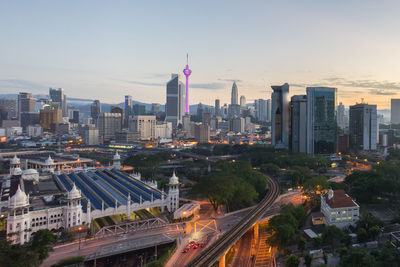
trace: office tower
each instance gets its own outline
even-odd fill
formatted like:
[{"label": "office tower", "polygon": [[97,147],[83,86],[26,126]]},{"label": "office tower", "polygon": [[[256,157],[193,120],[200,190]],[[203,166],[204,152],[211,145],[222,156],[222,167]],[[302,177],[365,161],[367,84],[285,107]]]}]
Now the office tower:
[{"label": "office tower", "polygon": [[36,99],[33,98],[31,93],[21,92],[20,92],[18,96],[18,119],[20,119],[20,114],[23,112],[31,112],[35,110],[35,107]]},{"label": "office tower", "polygon": [[400,124],[400,99],[391,99],[391,124]]},{"label": "office tower", "polygon": [[151,110],[151,112],[154,116],[155,115],[159,112],[160,112],[160,104],[156,103],[152,103]]},{"label": "office tower", "polygon": [[29,137],[38,137],[42,136],[43,132],[43,128],[39,125],[31,125],[27,127],[26,132]]},{"label": "office tower", "polygon": [[187,63],[185,69],[184,68],[183,72],[186,78],[186,83],[185,106],[185,114],[189,114],[190,113],[189,108],[189,77],[191,74],[191,70],[189,69],[188,62],[188,53],[187,55]]},{"label": "office tower", "polygon": [[307,87],[307,153],[312,154],[331,154],[336,153],[337,145],[337,125],[336,116],[337,90],[336,88],[322,87]]},{"label": "office tower", "polygon": [[207,143],[210,139],[210,127],[209,125],[199,124],[195,124],[194,127],[194,134],[195,140],[199,143]]},{"label": "office tower", "polygon": [[87,145],[99,145],[99,130],[95,127],[92,125],[85,125],[83,128],[83,142]]},{"label": "office tower", "polygon": [[345,106],[340,102],[337,108],[337,122],[338,126],[344,129],[346,125],[345,122]]},{"label": "office tower", "polygon": [[40,113],[38,112],[23,112],[22,114],[21,112],[20,124],[21,122],[21,126],[25,132],[28,126],[40,124]]},{"label": "office tower", "polygon": [[0,106],[0,127],[2,127],[3,120],[8,120],[8,107],[6,106]]},{"label": "office tower", "polygon": [[165,122],[172,122],[174,128],[175,128],[182,123],[182,118],[184,114],[185,106],[185,98],[184,91],[185,93],[185,88],[184,84],[180,80],[180,76],[177,74],[171,74],[171,79],[167,82],[166,91],[167,91],[166,98],[166,115]]},{"label": "office tower", "polygon": [[40,125],[43,129],[43,131],[51,132],[52,133],[56,133],[56,127],[58,123],[62,122],[62,111],[61,109],[53,108],[47,108],[49,109],[44,109],[40,110],[39,118],[40,122]]},{"label": "office tower", "polygon": [[129,126],[128,125],[129,116],[133,115],[132,104],[132,97],[130,95],[126,95],[125,97],[124,106],[124,117],[125,127]]},{"label": "office tower", "polygon": [[131,116],[129,119],[129,130],[132,132],[136,132],[140,133],[140,139],[143,140],[151,140],[155,139],[156,117],[153,115],[134,115],[136,116]]},{"label": "office tower", "polygon": [[267,117],[267,121],[271,121],[272,112],[271,111],[272,107],[271,106],[271,99],[267,99],[266,101]]},{"label": "office tower", "polygon": [[307,95],[296,95],[291,98],[291,132],[290,136],[291,144],[291,152],[301,152],[306,153],[307,151]]},{"label": "office tower", "polygon": [[110,111],[110,113],[117,113],[121,114],[121,127],[125,126],[124,125],[124,120],[123,122],[124,114],[124,109],[122,107],[118,106],[111,106]]},{"label": "office tower", "polygon": [[245,131],[245,119],[240,117],[235,117],[230,120],[230,131],[232,131],[236,133],[241,133]]},{"label": "office tower", "polygon": [[210,124],[212,116],[212,113],[210,112],[203,112],[202,115],[202,123],[205,124],[211,125]]},{"label": "office tower", "polygon": [[269,110],[270,102],[269,100],[258,99],[256,100],[254,105],[255,107],[254,112],[256,113],[254,114],[256,119],[259,121],[265,122],[268,121]]},{"label": "office tower", "polygon": [[289,149],[289,123],[290,118],[289,111],[289,101],[288,96],[289,90],[289,86],[286,82],[283,86],[271,86],[273,92],[271,96],[272,106],[272,115],[271,122],[272,126],[271,128],[272,132],[271,134],[272,144],[275,148],[282,149]]},{"label": "office tower", "polygon": [[18,118],[18,109],[17,100],[15,99],[10,99],[0,98],[0,106],[5,107],[7,107],[8,111],[8,118],[9,120]]},{"label": "office tower", "polygon": [[246,98],[243,94],[240,98],[240,106],[241,108],[245,108],[246,106]]},{"label": "office tower", "polygon": [[115,139],[115,133],[121,131],[121,114],[119,113],[101,113],[98,118],[98,122],[97,123],[99,131],[99,135],[102,139],[103,142],[106,142]]},{"label": "office tower", "polygon": [[215,101],[215,116],[219,116],[221,115],[220,106],[220,101],[221,100],[217,99]]},{"label": "office tower", "polygon": [[132,106],[133,112],[132,116],[133,115],[144,115],[146,114],[146,110],[145,105],[135,104]]},{"label": "office tower", "polygon": [[91,105],[91,117],[93,121],[94,122],[92,123],[97,125],[97,121],[99,116],[101,112],[101,104],[99,100],[94,100],[94,101]]},{"label": "office tower", "polygon": [[199,103],[197,106],[197,111],[196,113],[199,121],[202,121],[202,117],[204,110],[202,103]]},{"label": "office tower", "polygon": [[172,123],[170,122],[157,122],[155,130],[155,138],[158,139],[168,139],[172,138]]},{"label": "office tower", "polygon": [[67,117],[68,115],[67,105],[66,101],[66,97],[64,93],[64,89],[62,88],[57,88],[59,89],[53,88],[49,88],[49,95],[53,105],[58,107],[58,108],[62,110],[62,115],[63,117]]},{"label": "office tower", "polygon": [[349,141],[350,147],[353,151],[366,150],[376,150],[377,138],[378,131],[377,116],[377,106],[363,103],[350,106],[350,110],[349,131],[350,140]]},{"label": "office tower", "polygon": [[236,83],[234,82],[232,86],[231,97],[231,105],[236,105],[240,104],[238,102],[238,89]]},{"label": "office tower", "polygon": [[70,109],[68,110],[69,116],[68,114],[69,120],[69,122],[74,123],[79,123],[80,115],[80,114],[79,110],[74,109]]}]

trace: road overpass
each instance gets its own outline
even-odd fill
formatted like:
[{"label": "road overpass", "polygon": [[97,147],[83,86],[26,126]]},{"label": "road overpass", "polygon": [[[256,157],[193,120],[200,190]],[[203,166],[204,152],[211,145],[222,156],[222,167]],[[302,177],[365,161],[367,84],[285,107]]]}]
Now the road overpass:
[{"label": "road overpass", "polygon": [[278,197],[280,193],[279,185],[277,181],[273,179],[270,179],[269,188],[268,192],[264,199],[234,226],[230,230],[226,232],[217,240],[205,249],[194,259],[185,266],[198,267],[210,266],[214,263],[219,260],[219,267],[225,267],[225,256],[230,247],[238,241],[250,228],[254,226],[254,231],[255,235],[254,238],[255,242],[258,242],[258,220],[264,216],[264,215]]}]

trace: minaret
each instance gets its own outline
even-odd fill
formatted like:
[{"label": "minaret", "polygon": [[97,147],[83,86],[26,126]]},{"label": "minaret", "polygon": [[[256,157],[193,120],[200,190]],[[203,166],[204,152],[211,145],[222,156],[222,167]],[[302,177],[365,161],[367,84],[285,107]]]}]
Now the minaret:
[{"label": "minaret", "polygon": [[186,77],[186,87],[185,104],[185,114],[189,114],[189,77],[191,74],[191,70],[189,69],[188,60],[188,53],[187,55],[187,62],[186,67],[183,71],[183,72]]},{"label": "minaret", "polygon": [[120,159],[120,155],[118,153],[117,151],[113,157],[113,168],[117,170],[120,170],[121,168]]},{"label": "minaret", "polygon": [[174,171],[172,176],[169,180],[169,182],[168,187],[169,185],[168,198],[167,207],[169,212],[173,212],[179,208],[179,182],[178,178],[175,173],[175,171]]}]

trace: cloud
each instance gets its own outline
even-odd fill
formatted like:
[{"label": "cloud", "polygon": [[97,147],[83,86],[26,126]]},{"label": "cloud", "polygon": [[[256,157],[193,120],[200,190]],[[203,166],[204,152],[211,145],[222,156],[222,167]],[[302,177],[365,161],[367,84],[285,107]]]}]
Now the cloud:
[{"label": "cloud", "polygon": [[293,83],[295,84],[290,83],[289,86],[292,87],[302,87],[302,88],[307,86],[304,84],[299,84]]},{"label": "cloud", "polygon": [[4,80],[0,80],[0,89],[13,89],[28,90],[32,90],[36,91],[41,90],[46,87],[42,85],[35,82],[25,80],[17,79],[2,79]]},{"label": "cloud", "polygon": [[394,95],[398,94],[396,92],[381,90],[374,89],[369,91],[371,92],[369,93],[376,95],[385,95],[387,96]]},{"label": "cloud", "polygon": [[221,83],[219,83],[213,82],[215,83],[210,83],[190,84],[189,87],[201,89],[212,90],[217,90],[225,88],[225,85]]},{"label": "cloud", "polygon": [[164,84],[162,83],[153,83],[149,82],[133,81],[126,81],[127,83],[139,85],[148,86],[157,86],[155,87],[161,86],[165,86],[165,82]]},{"label": "cloud", "polygon": [[369,80],[350,80],[338,77],[329,77],[331,78],[326,78],[322,80],[327,81],[335,85],[350,87],[358,88],[379,89],[400,90],[400,83],[398,82],[387,81]]},{"label": "cloud", "polygon": [[234,82],[238,83],[242,83],[243,81],[239,79],[217,79],[220,81],[229,82],[233,83]]}]

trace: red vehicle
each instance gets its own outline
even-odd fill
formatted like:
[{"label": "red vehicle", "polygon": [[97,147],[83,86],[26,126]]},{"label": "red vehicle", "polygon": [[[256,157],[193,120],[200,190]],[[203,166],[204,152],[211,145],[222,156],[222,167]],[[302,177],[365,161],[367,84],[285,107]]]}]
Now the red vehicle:
[{"label": "red vehicle", "polygon": [[189,249],[187,248],[184,249],[180,252],[185,253],[189,252]]},{"label": "red vehicle", "polygon": [[203,242],[199,244],[200,249],[201,248],[205,247],[205,243]]}]

